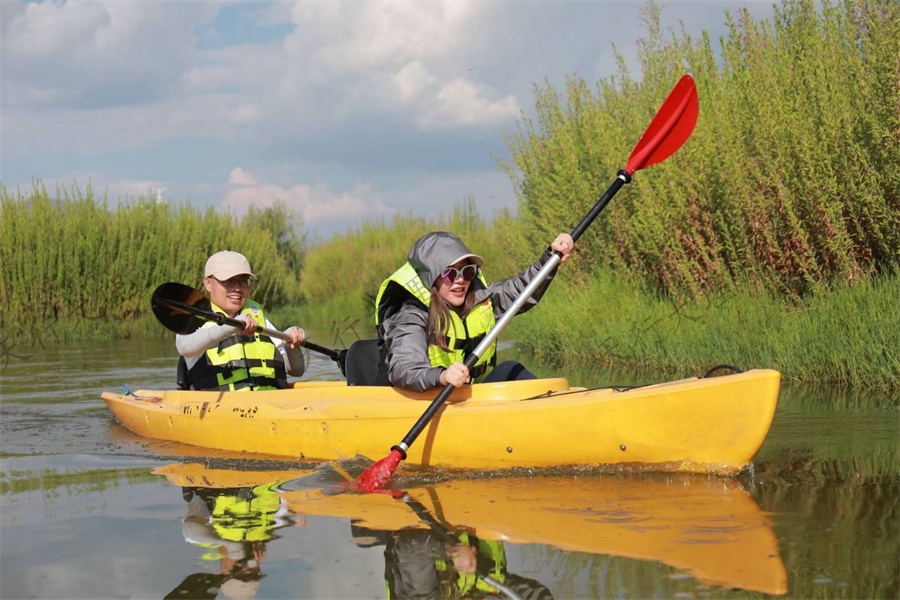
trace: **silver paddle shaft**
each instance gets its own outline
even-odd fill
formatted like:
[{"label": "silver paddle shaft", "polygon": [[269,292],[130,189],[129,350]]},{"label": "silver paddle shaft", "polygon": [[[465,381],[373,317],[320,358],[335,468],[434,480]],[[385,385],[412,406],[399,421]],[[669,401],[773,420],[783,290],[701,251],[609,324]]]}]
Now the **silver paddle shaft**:
[{"label": "silver paddle shaft", "polygon": [[513,303],[503,314],[493,327],[476,347],[472,354],[477,358],[472,362],[473,366],[484,354],[496,340],[512,318],[516,316],[522,307],[540,286],[561,261],[561,256],[554,252],[537,274],[519,295]]}]

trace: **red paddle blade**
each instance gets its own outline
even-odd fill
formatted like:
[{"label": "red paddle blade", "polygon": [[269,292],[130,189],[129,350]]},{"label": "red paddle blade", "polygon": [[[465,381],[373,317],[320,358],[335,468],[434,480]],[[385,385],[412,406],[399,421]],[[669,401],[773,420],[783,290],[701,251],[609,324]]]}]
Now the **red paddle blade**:
[{"label": "red paddle blade", "polygon": [[635,147],[624,169],[630,175],[640,169],[648,167],[665,160],[681,147],[690,136],[698,119],[699,107],[696,86],[690,75],[684,75],[674,87]]},{"label": "red paddle blade", "polygon": [[398,450],[394,448],[388,456],[370,466],[357,478],[356,485],[356,490],[362,492],[375,492],[383,489],[392,476],[399,464],[403,459],[403,454]]}]

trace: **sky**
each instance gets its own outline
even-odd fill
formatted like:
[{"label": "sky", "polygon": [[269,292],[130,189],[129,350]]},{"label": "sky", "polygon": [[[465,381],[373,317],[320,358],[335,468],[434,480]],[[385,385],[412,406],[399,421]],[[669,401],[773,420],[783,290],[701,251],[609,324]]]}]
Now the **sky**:
[{"label": "sky", "polygon": [[[30,193],[37,179],[53,194],[57,186],[87,188],[111,200],[145,197],[242,214],[252,205],[261,208],[280,200],[302,217],[306,232],[320,240],[398,213],[434,216],[451,212],[458,201],[471,196],[484,216],[517,204],[511,180],[496,161],[510,158],[505,139],[523,120],[534,117],[535,86],[564,87],[567,77],[578,76],[593,84],[616,73],[615,51],[623,56],[633,76],[640,77],[636,41],[645,34],[639,18],[644,2],[560,1],[321,1],[235,2],[151,0],[0,2],[0,180],[9,192]],[[770,18],[774,9],[770,1],[670,0],[661,4],[663,25],[695,36],[706,30],[716,41],[726,30],[726,12],[746,7],[755,18]]]}]

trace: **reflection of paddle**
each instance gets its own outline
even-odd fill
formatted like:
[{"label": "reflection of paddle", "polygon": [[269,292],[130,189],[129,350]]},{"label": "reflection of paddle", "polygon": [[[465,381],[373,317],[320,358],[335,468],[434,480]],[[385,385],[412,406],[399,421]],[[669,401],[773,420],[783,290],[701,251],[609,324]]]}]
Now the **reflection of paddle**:
[{"label": "reflection of paddle", "polygon": [[[572,232],[572,237],[576,242],[611,199],[625,183],[629,183],[634,172],[665,160],[685,142],[692,132],[698,116],[699,108],[695,84],[690,76],[684,75],[672,90],[632,152],[624,169],[620,170],[614,181]],[[357,480],[356,487],[359,491],[371,492],[383,489],[401,461],[405,459],[407,450],[432,419],[455,388],[452,384],[447,384],[399,444],[392,447],[389,455],[369,467]],[[470,371],[499,336],[502,330],[556,267],[562,258],[561,254],[555,252],[464,362]]]},{"label": "reflection of paddle", "polygon": [[199,600],[215,600],[221,585],[226,579],[226,574],[194,573],[189,575],[175,588],[164,597],[164,600],[172,600],[188,598]]},{"label": "reflection of paddle", "polygon": [[[161,285],[154,291],[151,301],[153,311],[158,320],[168,329],[176,333],[183,334],[193,333],[207,321],[211,321],[221,325],[228,325],[243,328],[245,323],[212,310],[210,302],[200,291],[179,283],[169,282]],[[328,356],[337,362],[342,372],[345,372],[346,350],[329,349],[305,340],[301,345],[311,350]],[[258,330],[266,335],[290,342],[291,337],[283,332],[260,326]]]},{"label": "reflection of paddle", "polygon": [[[395,498],[401,500],[414,511],[423,523],[429,526],[429,528],[445,542],[454,545],[465,543],[449,532],[443,525],[439,523],[421,503],[411,497],[408,493],[398,492],[392,492]],[[486,583],[504,594],[512,600],[521,600],[520,596],[516,594],[513,590],[489,576],[476,571],[476,576],[480,578]]]}]

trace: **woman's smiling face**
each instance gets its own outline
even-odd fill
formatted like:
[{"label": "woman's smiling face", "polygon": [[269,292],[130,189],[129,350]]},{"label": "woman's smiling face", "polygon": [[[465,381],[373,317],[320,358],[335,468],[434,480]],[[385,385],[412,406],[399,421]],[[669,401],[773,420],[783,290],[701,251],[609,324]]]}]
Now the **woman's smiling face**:
[{"label": "woman's smiling face", "polygon": [[475,267],[464,259],[452,265],[444,272],[445,276],[439,277],[437,283],[437,292],[440,297],[453,307],[459,307],[463,305],[470,286],[475,273],[477,273],[477,268],[467,271],[473,275],[467,279],[463,273],[467,266],[471,267]]}]

